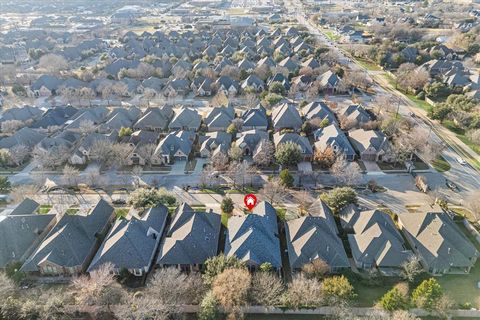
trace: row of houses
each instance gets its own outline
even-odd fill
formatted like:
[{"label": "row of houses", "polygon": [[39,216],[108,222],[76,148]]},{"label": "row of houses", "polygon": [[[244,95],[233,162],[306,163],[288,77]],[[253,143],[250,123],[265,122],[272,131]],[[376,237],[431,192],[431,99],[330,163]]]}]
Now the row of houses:
[{"label": "row of houses", "polygon": [[[203,117],[196,109],[183,106],[174,110],[171,106],[152,107],[142,111],[136,107],[122,108],[95,107],[78,109],[71,106],[53,108],[46,110],[28,106],[8,109],[1,114],[0,123],[14,120],[26,125],[11,135],[0,139],[0,148],[13,154],[19,146],[24,146],[31,150],[36,147],[47,152],[56,152],[60,149],[70,153],[66,160],[71,164],[82,165],[92,160],[90,151],[98,141],[121,142],[131,147],[125,156],[129,165],[143,165],[147,164],[160,165],[187,159],[198,143],[200,157],[208,157],[227,152],[233,144],[241,148],[245,156],[252,156],[261,150],[264,140],[270,140],[269,130],[274,129],[273,141],[276,146],[288,142],[293,142],[300,146],[305,161],[312,161],[314,149],[323,151],[327,148],[332,148],[337,154],[342,154],[349,160],[353,160],[359,156],[362,160],[381,161],[388,152],[389,145],[388,140],[381,131],[361,129],[366,125],[375,120],[371,113],[359,105],[351,105],[333,112],[324,102],[312,102],[301,108],[296,104],[285,102],[273,108],[270,116],[262,105],[243,111],[237,119],[237,111],[230,105],[211,108]],[[314,143],[301,133],[304,122],[320,122],[324,125],[313,133]],[[226,132],[234,120],[241,122],[241,130],[235,135]],[[339,119],[353,124],[355,129],[348,132],[341,130]],[[119,131],[123,128],[132,128],[133,134],[119,137]],[[154,145],[156,151],[147,153],[143,152],[147,145]]]},{"label": "row of houses", "polygon": [[[477,260],[478,252],[474,246],[446,213],[430,212],[401,215],[396,224],[389,215],[379,210],[361,211],[352,206],[346,208],[341,216],[339,231],[331,210],[319,199],[310,207],[306,216],[280,223],[275,208],[267,202],[260,202],[250,214],[230,217],[225,233],[225,242],[220,244],[221,218],[218,213],[196,211],[183,202],[170,219],[166,206],[159,205],[141,212],[131,209],[127,217],[115,220],[114,208],[102,199],[85,214],[69,215],[36,214],[39,204],[28,199],[14,209],[0,215],[0,267],[4,268],[12,262],[22,262],[21,270],[31,277],[68,277],[93,270],[106,263],[111,263],[116,273],[126,270],[136,276],[142,276],[154,267],[176,267],[183,271],[202,270],[206,260],[219,254],[222,247],[224,255],[237,257],[253,271],[264,263],[269,263],[276,271],[281,271],[284,265],[288,264],[293,272],[301,270],[304,265],[319,259],[325,261],[333,273],[350,267],[349,257],[341,238],[346,233],[355,267],[362,270],[377,270],[386,275],[398,275],[402,267],[413,255],[417,255],[426,271],[433,274],[468,273]],[[288,261],[281,261],[279,231],[285,228]]]}]

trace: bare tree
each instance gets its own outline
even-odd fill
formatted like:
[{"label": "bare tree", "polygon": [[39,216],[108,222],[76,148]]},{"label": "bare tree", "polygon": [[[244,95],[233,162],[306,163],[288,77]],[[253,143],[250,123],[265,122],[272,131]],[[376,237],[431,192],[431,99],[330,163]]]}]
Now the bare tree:
[{"label": "bare tree", "polygon": [[307,307],[317,307],[321,305],[324,300],[322,290],[321,282],[314,278],[307,278],[301,273],[294,276],[291,283],[289,285],[286,294],[286,299],[287,305],[294,308]]},{"label": "bare tree", "polygon": [[269,140],[263,140],[257,145],[257,149],[253,154],[253,158],[254,162],[257,166],[264,167],[265,167],[271,164],[274,158],[275,150],[274,144]]},{"label": "bare tree", "polygon": [[86,135],[95,132],[96,128],[94,122],[88,119],[83,119],[79,124],[79,125],[78,129],[81,134]]},{"label": "bare tree", "polygon": [[109,140],[104,139],[102,140],[98,140],[94,142],[90,150],[90,158],[97,161],[102,165],[108,168],[116,167],[120,167],[126,164],[126,158],[130,151],[131,151],[131,147],[127,144],[121,143],[114,143]]},{"label": "bare tree", "polygon": [[10,199],[11,197],[13,203],[19,203],[29,197],[31,197],[37,193],[39,189],[37,186],[33,185],[19,185],[14,187],[10,193]]},{"label": "bare tree", "polygon": [[412,255],[408,260],[403,263],[401,267],[402,267],[401,276],[406,280],[411,283],[414,282],[415,278],[423,272],[424,272],[422,265],[421,265],[419,257],[416,255]]},{"label": "bare tree", "polygon": [[63,169],[63,180],[65,184],[70,185],[77,185],[79,176],[80,174],[79,170],[74,167],[69,165],[65,165]]},{"label": "bare tree", "polygon": [[96,96],[96,95],[93,89],[85,87],[83,88],[81,88],[79,94],[80,94],[80,98],[88,101],[90,107],[91,105],[92,107],[92,98],[93,100]]},{"label": "bare tree", "polygon": [[251,288],[249,292],[249,299],[253,305],[272,306],[280,305],[282,301],[281,301],[284,290],[285,289],[282,281],[276,274],[267,272],[257,272],[253,274]]},{"label": "bare tree", "polygon": [[219,152],[210,157],[210,162],[214,170],[220,171],[224,171],[228,169],[228,161],[229,163],[228,155],[227,155],[223,152]]},{"label": "bare tree", "polygon": [[9,157],[13,164],[17,166],[19,166],[24,163],[27,158],[29,157],[30,153],[30,148],[24,145],[17,145],[9,149]]},{"label": "bare tree", "polygon": [[417,90],[423,88],[425,84],[429,82],[429,75],[428,71],[423,68],[418,68],[418,66],[412,63],[405,63],[400,65],[397,71],[397,82],[403,89],[407,90],[412,89]]},{"label": "bare tree", "polygon": [[214,280],[212,287],[212,292],[219,303],[224,309],[236,318],[236,316],[241,314],[241,307],[247,304],[248,293],[251,285],[251,275],[246,269],[227,269],[217,276]]},{"label": "bare tree", "polygon": [[154,144],[146,144],[141,146],[136,150],[137,154],[145,160],[146,164],[151,164],[152,158],[154,156],[155,152],[157,146]]},{"label": "bare tree", "polygon": [[38,64],[39,68],[46,70],[47,72],[54,73],[59,73],[59,72],[67,69],[68,67],[68,63],[65,58],[59,55],[53,54],[46,54],[41,57]]},{"label": "bare tree", "polygon": [[155,90],[151,88],[146,88],[143,93],[143,97],[147,102],[147,106],[150,106],[150,101],[155,98],[157,94]]},{"label": "bare tree", "polygon": [[53,169],[60,166],[66,162],[70,155],[70,149],[64,145],[60,145],[58,146],[54,146],[46,150],[37,146],[33,149],[32,154],[34,160],[40,167],[48,169]]},{"label": "bare tree", "polygon": [[344,185],[354,185],[358,183],[361,179],[361,170],[358,164],[354,162],[349,162],[343,157],[337,157],[337,158],[331,169],[331,174],[336,178],[338,182]]},{"label": "bare tree", "polygon": [[119,299],[124,294],[114,278],[113,271],[113,266],[110,262],[100,266],[90,273],[90,277],[85,275],[74,279],[72,283],[76,298],[78,304],[87,306],[98,305],[109,305]]},{"label": "bare tree", "polygon": [[12,134],[14,133],[21,128],[25,126],[25,124],[23,121],[17,120],[7,120],[1,123],[1,131],[8,134]]},{"label": "bare tree", "polygon": [[229,102],[229,100],[227,96],[222,92],[218,92],[212,99],[211,101],[211,105],[216,107],[217,106],[227,106]]},{"label": "bare tree", "polygon": [[285,195],[286,193],[286,189],[283,184],[280,180],[279,178],[274,178],[266,182],[263,187],[260,191],[260,193],[264,199],[271,203],[272,205],[281,201]]}]

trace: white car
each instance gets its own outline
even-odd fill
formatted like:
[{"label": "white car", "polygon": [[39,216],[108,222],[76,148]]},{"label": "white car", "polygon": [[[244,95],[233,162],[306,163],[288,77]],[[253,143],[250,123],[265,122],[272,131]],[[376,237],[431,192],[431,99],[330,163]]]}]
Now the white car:
[{"label": "white car", "polygon": [[459,157],[457,157],[456,160],[459,164],[464,165],[466,165],[467,164],[465,160],[463,158]]}]

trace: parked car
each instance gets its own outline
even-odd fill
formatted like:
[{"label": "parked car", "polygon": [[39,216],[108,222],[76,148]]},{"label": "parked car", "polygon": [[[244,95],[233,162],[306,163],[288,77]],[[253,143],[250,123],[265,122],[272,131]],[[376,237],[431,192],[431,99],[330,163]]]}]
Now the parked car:
[{"label": "parked car", "polygon": [[459,157],[457,157],[456,160],[459,164],[464,165],[468,164],[467,163],[463,158]]},{"label": "parked car", "polygon": [[447,187],[453,191],[459,191],[459,189],[457,185],[451,181],[450,180],[446,180],[446,183]]}]

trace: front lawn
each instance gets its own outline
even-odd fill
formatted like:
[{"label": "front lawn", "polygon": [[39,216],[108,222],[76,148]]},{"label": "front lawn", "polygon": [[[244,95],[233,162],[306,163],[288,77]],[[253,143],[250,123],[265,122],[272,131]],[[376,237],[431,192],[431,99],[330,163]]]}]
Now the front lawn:
[{"label": "front lawn", "polygon": [[382,171],[385,170],[405,170],[406,168],[404,164],[404,163],[397,162],[397,163],[378,162],[377,163],[377,164]]}]

